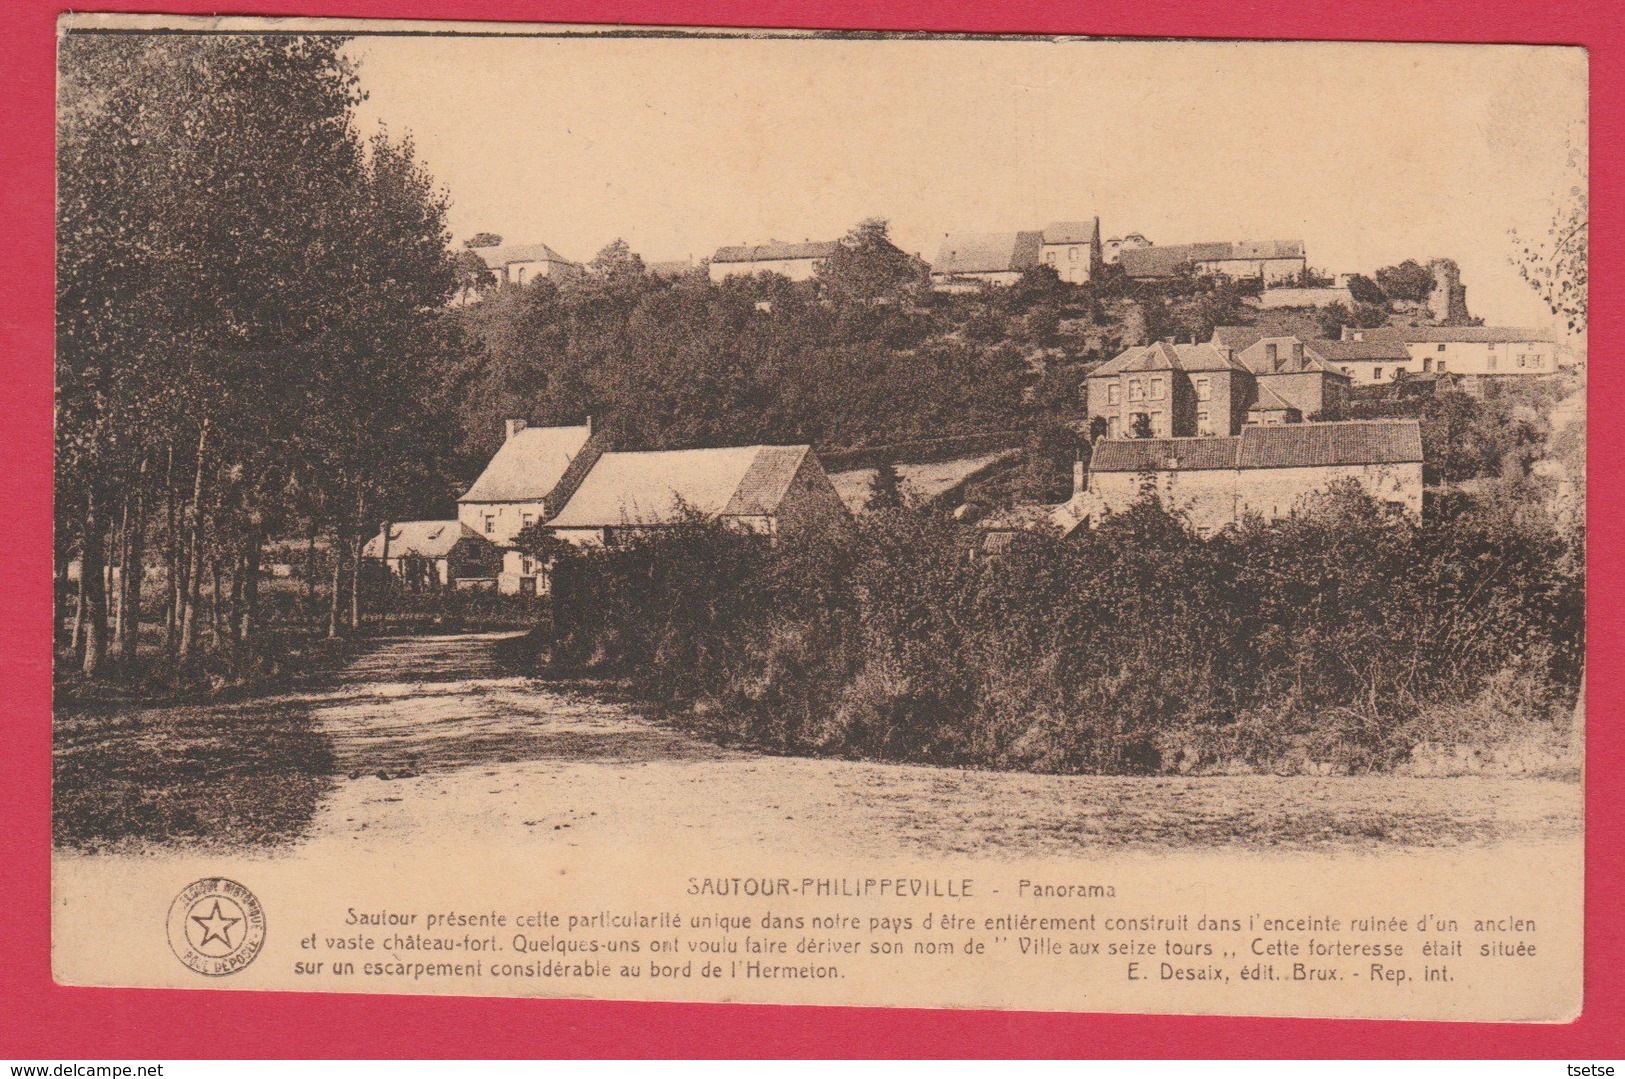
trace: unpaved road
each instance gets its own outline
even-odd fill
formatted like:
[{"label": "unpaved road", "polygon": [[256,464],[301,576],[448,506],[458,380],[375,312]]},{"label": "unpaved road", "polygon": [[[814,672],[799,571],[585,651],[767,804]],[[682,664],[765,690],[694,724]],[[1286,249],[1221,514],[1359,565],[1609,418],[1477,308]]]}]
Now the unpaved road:
[{"label": "unpaved road", "polygon": [[509,845],[614,846],[617,836],[671,835],[720,850],[807,854],[1062,856],[1086,849],[1185,846],[1299,850],[1447,845],[1573,837],[1580,829],[1580,784],[1538,779],[1362,777],[1107,778],[1048,776],[770,756],[718,747],[590,694],[505,672],[494,663],[495,635],[387,640],[348,666],[338,688],[311,701],[316,721],[332,740],[339,779],[318,807],[305,843],[377,850],[465,835]]}]

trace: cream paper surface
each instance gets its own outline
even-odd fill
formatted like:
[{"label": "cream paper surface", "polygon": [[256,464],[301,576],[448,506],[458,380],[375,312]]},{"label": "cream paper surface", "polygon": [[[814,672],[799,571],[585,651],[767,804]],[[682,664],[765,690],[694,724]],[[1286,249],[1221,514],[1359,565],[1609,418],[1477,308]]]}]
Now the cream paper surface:
[{"label": "cream paper surface", "polygon": [[[325,799],[306,839],[278,850],[188,851],[156,846],[94,854],[60,848],[54,862],[53,970],[63,984],[1133,1012],[1559,1022],[1582,1006],[1583,851],[1579,782],[1515,777],[1102,779],[1025,776],[659,748],[574,760],[557,756],[392,780],[352,775]],[[767,236],[836,235],[868,213],[890,214],[901,243],[930,257],[943,231],[1032,228],[1117,205],[1106,231],[1155,230],[1170,241],[1310,234],[1311,262],[1364,270],[1411,254],[1451,253],[1491,322],[1535,322],[1534,298],[1506,262],[1505,227],[1540,227],[1565,146],[1584,138],[1586,59],[1580,50],[1507,47],[1044,41],[857,40],[735,33],[610,36],[575,28],[74,16],[68,28],[346,31],[371,81],[368,119],[400,110],[431,170],[454,191],[459,236],[488,220],[582,254],[620,234],[656,259]],[[1198,825],[1236,800],[1280,798],[1288,815],[1347,797],[1418,808],[1404,836],[1298,836],[1277,850],[1258,834],[1211,838]],[[548,155],[523,93],[505,118],[471,108],[486,91],[469,66],[504,79],[549,72],[547,100],[603,125],[587,133],[546,131],[573,153]],[[257,900],[258,950],[230,974],[204,974],[176,953],[191,918],[247,918]],[[1098,815],[1125,812],[1136,791],[1191,810],[1182,836],[1177,808],[1165,839],[1123,837]],[[484,709],[522,714],[546,688],[504,678],[478,688]],[[456,683],[401,705],[401,716],[453,722],[464,702]],[[740,69],[806,105],[793,114],[741,95]],[[705,154],[710,182],[670,181],[659,162]],[[558,730],[591,733],[604,716],[561,704]],[[1458,800],[1488,824],[1478,832],[1449,825]],[[1152,96],[1159,124],[1114,121]],[[1395,94],[1436,94],[1430,110],[1394,108]],[[1135,193],[1171,172],[1184,177],[1141,205]],[[337,699],[322,714],[336,732],[356,719]],[[1371,188],[1412,191],[1406,202],[1372,205]],[[628,712],[652,746],[669,734]],[[188,887],[217,877],[241,887],[195,892]],[[1486,215],[1506,226],[1461,228]]]}]

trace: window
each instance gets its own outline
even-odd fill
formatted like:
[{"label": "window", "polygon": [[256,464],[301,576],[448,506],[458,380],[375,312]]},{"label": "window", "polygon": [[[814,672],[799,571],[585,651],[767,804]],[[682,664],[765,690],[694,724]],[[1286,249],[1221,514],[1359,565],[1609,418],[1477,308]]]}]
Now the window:
[{"label": "window", "polygon": [[1539,368],[1543,366],[1543,356],[1538,353],[1531,355],[1531,367]]},{"label": "window", "polygon": [[1277,344],[1271,343],[1266,345],[1266,359],[1271,370],[1278,366],[1278,357],[1279,349]]},{"label": "window", "polygon": [[1207,377],[1199,377],[1194,380],[1197,399],[1200,401],[1206,401],[1210,399],[1211,393],[1211,379]]},{"label": "window", "polygon": [[1498,357],[1492,354],[1487,357],[1487,369],[1492,371],[1497,369],[1498,365]]},{"label": "window", "polygon": [[1057,253],[1053,251],[1050,251],[1045,254],[1046,261],[1053,264],[1057,261]]},{"label": "window", "polygon": [[1161,400],[1165,398],[1165,380],[1160,377],[1153,377],[1150,381],[1150,395],[1152,400]]},{"label": "window", "polygon": [[1517,359],[1517,364],[1520,369],[1525,367],[1527,358],[1525,354],[1520,353]]},{"label": "window", "polygon": [[1422,373],[1430,373],[1432,366],[1432,362],[1431,358],[1424,358],[1422,362]]},{"label": "window", "polygon": [[522,527],[530,527],[535,524],[536,518],[534,513],[527,512],[522,514]]},{"label": "window", "polygon": [[1446,373],[1446,361],[1443,359],[1439,359],[1436,366],[1436,371],[1441,374]]},{"label": "window", "polygon": [[1196,413],[1197,434],[1202,436],[1211,435],[1213,434],[1210,421],[1210,415],[1208,411],[1204,410]]},{"label": "window", "polygon": [[1382,367],[1373,367],[1372,374],[1373,381],[1382,379],[1383,371]]},{"label": "window", "polygon": [[1166,424],[1165,415],[1162,411],[1155,411],[1150,414],[1150,419],[1151,429],[1154,436],[1161,437],[1166,436],[1168,432]]},{"label": "window", "polygon": [[1119,384],[1114,382],[1108,385],[1107,390],[1107,401],[1109,405],[1116,405],[1120,403],[1121,392],[1121,388]]},{"label": "window", "polygon": [[1442,352],[1446,351],[1447,345],[1444,343],[1439,343],[1437,350],[1438,352]]},{"label": "window", "polygon": [[495,529],[495,524],[496,518],[494,514],[486,514],[484,517],[484,531],[488,534],[494,533]]},{"label": "window", "polygon": [[1144,399],[1144,386],[1142,380],[1132,378],[1129,382],[1128,399],[1131,401],[1139,401]]}]

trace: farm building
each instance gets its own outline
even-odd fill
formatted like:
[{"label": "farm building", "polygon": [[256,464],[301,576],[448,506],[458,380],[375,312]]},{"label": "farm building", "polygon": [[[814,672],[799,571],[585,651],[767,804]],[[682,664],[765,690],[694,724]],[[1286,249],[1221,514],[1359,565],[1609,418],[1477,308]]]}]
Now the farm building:
[{"label": "farm building", "polygon": [[713,519],[748,532],[772,536],[830,520],[848,519],[847,510],[810,446],[798,445],[603,453],[562,508],[548,523],[555,536],[578,545],[607,545],[625,534],[676,525],[694,517]]},{"label": "farm building", "polygon": [[382,530],[367,542],[362,553],[364,559],[384,562],[393,576],[410,588],[430,589],[448,587],[460,579],[492,579],[502,558],[500,551],[477,533],[456,521],[410,521],[390,524],[387,544]]}]

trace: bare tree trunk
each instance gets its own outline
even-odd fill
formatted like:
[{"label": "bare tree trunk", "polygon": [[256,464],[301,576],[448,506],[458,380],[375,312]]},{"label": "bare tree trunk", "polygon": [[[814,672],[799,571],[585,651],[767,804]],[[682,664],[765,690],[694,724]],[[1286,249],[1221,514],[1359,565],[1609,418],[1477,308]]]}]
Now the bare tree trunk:
[{"label": "bare tree trunk", "polygon": [[81,562],[82,609],[84,649],[81,667],[82,673],[88,678],[99,677],[106,654],[107,638],[107,604],[101,515],[103,511],[93,488],[85,497],[84,540]]},{"label": "bare tree trunk", "polygon": [[204,462],[208,424],[207,418],[200,426],[191,510],[191,535],[186,577],[186,599],[182,614],[178,660],[183,663],[189,656],[195,640],[196,610],[200,599],[204,532],[202,504]]},{"label": "bare tree trunk", "polygon": [[139,652],[140,620],[144,565],[145,518],[144,513],[144,482],[147,462],[143,459],[135,489],[127,499],[123,558],[120,593],[120,617],[118,627],[120,665],[127,678],[134,674]]},{"label": "bare tree trunk", "polygon": [[211,555],[209,562],[211,578],[211,632],[213,641],[216,647],[220,646],[224,636],[223,619],[223,610],[220,600],[222,585],[219,560],[218,555]]},{"label": "bare tree trunk", "polygon": [[179,527],[174,486],[174,450],[172,442],[168,448],[165,483],[166,549],[166,567],[167,571],[165,617],[165,651],[172,659],[178,650],[181,582]]},{"label": "bare tree trunk", "polygon": [[117,578],[111,602],[111,619],[110,654],[117,666],[122,667],[124,657],[123,650],[128,578],[127,568],[131,509],[131,495],[127,489],[121,504],[113,541],[112,560],[117,569]]},{"label": "bare tree trunk", "polygon": [[319,519],[313,509],[308,521],[305,575],[305,605],[308,617],[315,617],[318,609],[316,603],[316,578],[318,566],[316,550],[319,530]]},{"label": "bare tree trunk", "polygon": [[86,591],[84,571],[84,560],[81,554],[80,563],[80,569],[71,639],[71,647],[75,656],[76,662],[82,662],[82,649],[84,634],[85,595]]},{"label": "bare tree trunk", "polygon": [[365,522],[365,496],[363,487],[358,482],[357,489],[356,520],[355,534],[351,538],[350,555],[351,559],[350,624],[352,629],[358,633],[362,629],[361,578],[361,558],[364,542]]},{"label": "bare tree trunk", "polygon": [[335,524],[333,548],[333,564],[331,576],[331,585],[328,606],[327,639],[334,639],[338,637],[341,623],[341,604],[343,557],[347,541],[341,529]]},{"label": "bare tree trunk", "polygon": [[249,523],[243,540],[242,563],[243,582],[239,590],[239,607],[236,637],[243,649],[245,662],[253,650],[256,616],[261,548],[260,524],[257,514],[250,514]]},{"label": "bare tree trunk", "polygon": [[389,563],[389,552],[392,527],[392,522],[386,519],[381,526],[381,542],[382,588],[379,604],[380,623],[379,630],[381,634],[387,632],[391,593],[394,583]]}]

